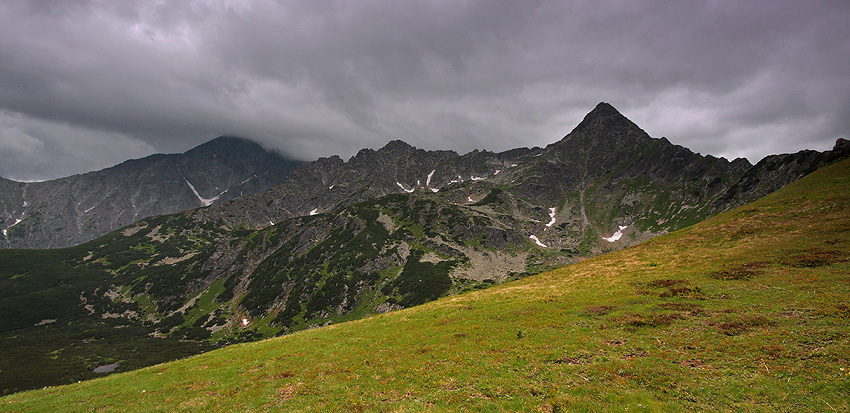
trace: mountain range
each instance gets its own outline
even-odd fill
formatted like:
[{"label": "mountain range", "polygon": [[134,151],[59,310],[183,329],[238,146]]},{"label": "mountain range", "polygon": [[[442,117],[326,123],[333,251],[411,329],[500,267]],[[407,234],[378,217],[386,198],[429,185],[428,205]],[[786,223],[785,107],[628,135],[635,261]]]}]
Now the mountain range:
[{"label": "mountain range", "polygon": [[0,248],[54,248],[78,245],[147,217],[183,211],[263,191],[280,182],[301,163],[263,149],[260,145],[245,139],[230,137],[220,137],[181,154],[159,154],[125,162],[104,170],[41,182],[17,182],[0,178]]},{"label": "mountain range", "polygon": [[[223,171],[220,187],[181,173],[171,178],[196,205],[220,195],[218,202],[179,213],[147,217],[89,242],[62,250],[0,250],[0,330],[8,371],[2,389],[9,391],[92,377],[98,364],[122,363],[121,371],[226,344],[257,339],[378,314],[523,277],[637,244],[754,200],[848,153],[846,141],[839,141],[834,150],[769,156],[754,166],[744,159],[733,160],[699,155],[664,138],[652,138],[609,104],[600,103],[564,138],[544,148],[521,148],[499,153],[476,151],[461,155],[451,151],[425,151],[396,140],[377,150],[364,149],[347,161],[334,156],[300,164],[288,176],[265,191],[232,198],[245,176]],[[26,374],[35,366],[58,370],[36,379]],[[162,349],[153,357],[150,348]],[[80,347],[79,340],[93,340]]]}]

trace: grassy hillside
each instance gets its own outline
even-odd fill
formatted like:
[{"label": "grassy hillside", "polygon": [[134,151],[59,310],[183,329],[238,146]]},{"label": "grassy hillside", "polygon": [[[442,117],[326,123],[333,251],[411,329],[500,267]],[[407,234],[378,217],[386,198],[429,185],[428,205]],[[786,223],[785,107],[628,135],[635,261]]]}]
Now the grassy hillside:
[{"label": "grassy hillside", "polygon": [[72,385],[16,394],[0,399],[0,410],[86,411],[90,410],[199,411],[264,410],[360,410],[377,411],[458,410],[553,411],[612,408],[681,410],[740,409],[811,411],[850,410],[850,182],[850,160],[818,171],[759,201],[646,243],[564,268],[484,290],[443,299],[409,309],[263,341],[236,345],[179,361]]}]

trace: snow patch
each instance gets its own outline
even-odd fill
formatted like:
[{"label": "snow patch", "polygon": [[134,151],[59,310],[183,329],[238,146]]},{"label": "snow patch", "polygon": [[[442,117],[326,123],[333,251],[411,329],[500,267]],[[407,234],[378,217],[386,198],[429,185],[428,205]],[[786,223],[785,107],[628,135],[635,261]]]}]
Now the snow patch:
[{"label": "snow patch", "polygon": [[408,193],[410,193],[414,192],[415,188],[415,187],[411,189],[408,190],[408,189],[404,187],[401,183],[397,181],[396,184],[403,190]]},{"label": "snow patch", "polygon": [[536,235],[530,235],[529,238],[533,240],[537,245],[544,248],[548,248],[548,246],[542,243]]},{"label": "snow patch", "polygon": [[555,216],[556,214],[556,207],[549,208],[550,212],[549,215],[551,219],[549,223],[546,224],[546,228],[551,227],[555,224],[556,220]]},{"label": "snow patch", "polygon": [[188,180],[189,179],[184,178],[191,190],[201,202],[205,206],[209,206],[213,203],[220,198],[220,196],[227,192],[228,190],[222,192],[212,198],[202,198],[196,189]]},{"label": "snow patch", "polygon": [[16,219],[16,222],[10,226],[8,227],[11,228],[17,225],[22,222],[22,219]]},{"label": "snow patch", "polygon": [[475,202],[471,196],[468,196],[468,202],[473,203]]},{"label": "snow patch", "polygon": [[437,170],[433,170],[427,175],[426,186],[430,186],[430,185],[432,178],[436,171]]},{"label": "snow patch", "polygon": [[435,188],[428,188],[434,193],[440,192],[439,191],[439,189]]},{"label": "snow patch", "polygon": [[627,228],[629,226],[617,226],[620,228],[610,237],[602,237],[602,239],[608,242],[612,243],[620,239],[623,235],[623,230]]},{"label": "snow patch", "polygon": [[496,170],[494,173],[494,175],[498,175],[501,171],[502,170]]},{"label": "snow patch", "polygon": [[95,208],[96,206],[97,205],[93,206],[89,208],[84,211],[84,214],[89,212]]},{"label": "snow patch", "polygon": [[487,178],[485,177],[477,177],[473,175],[470,176],[471,180],[476,181],[484,180]]},{"label": "snow patch", "polygon": [[510,166],[511,168],[515,167],[519,166],[518,165],[514,163],[515,164],[511,164]]},{"label": "snow patch", "polygon": [[331,185],[327,188],[330,190],[332,190],[335,186],[335,184]]},{"label": "snow patch", "polygon": [[248,319],[243,317],[241,321],[241,323],[243,326],[247,326],[250,322]]},{"label": "snow patch", "polygon": [[309,215],[314,216],[312,215],[317,215],[318,213],[318,208],[316,208],[312,210],[309,213]]}]

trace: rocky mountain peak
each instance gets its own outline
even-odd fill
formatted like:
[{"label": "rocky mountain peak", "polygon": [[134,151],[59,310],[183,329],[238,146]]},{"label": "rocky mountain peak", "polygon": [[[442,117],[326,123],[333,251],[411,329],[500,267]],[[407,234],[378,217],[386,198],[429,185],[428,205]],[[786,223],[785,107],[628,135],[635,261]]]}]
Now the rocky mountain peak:
[{"label": "rocky mountain peak", "polygon": [[356,169],[365,166],[377,164],[381,164],[404,158],[415,152],[416,148],[400,140],[394,140],[389,142],[380,149],[376,150],[366,148],[362,149],[353,157],[349,160],[348,165]]},{"label": "rocky mountain peak", "polygon": [[393,140],[389,142],[382,148],[378,151],[384,152],[393,151],[393,152],[402,151],[407,151],[417,149],[402,140]]},{"label": "rocky mountain peak", "polygon": [[87,241],[146,217],[177,212],[221,202],[249,194],[262,192],[284,180],[301,162],[290,160],[262,148],[259,144],[243,138],[222,136],[181,154],[156,154],[140,159],[126,161],[111,168],[44,182],[7,184],[0,180],[0,248],[38,248],[71,246]]},{"label": "rocky mountain peak", "polygon": [[561,140],[549,146],[561,151],[588,150],[595,150],[609,151],[614,148],[634,148],[646,143],[650,137],[640,128],[611,105],[605,102],[601,102],[591,111],[582,120],[572,131]]},{"label": "rocky mountain peak", "polygon": [[586,115],[586,117],[601,116],[622,116],[619,111],[610,104],[606,102],[600,102],[597,106]]},{"label": "rocky mountain peak", "polygon": [[581,132],[587,129],[605,129],[614,132],[622,133],[626,131],[639,131],[643,133],[643,130],[622,114],[610,104],[601,101],[591,112],[590,111],[571,133],[572,134]]},{"label": "rocky mountain peak", "polygon": [[231,146],[241,146],[245,145],[254,146],[259,146],[258,144],[250,140],[244,138],[233,136],[220,136],[216,138],[190,149],[187,153],[195,151],[202,151],[208,148],[219,148]]},{"label": "rocky mountain peak", "polygon": [[838,157],[842,157],[847,156],[850,152],[850,142],[846,139],[842,138],[838,138],[832,150]]}]

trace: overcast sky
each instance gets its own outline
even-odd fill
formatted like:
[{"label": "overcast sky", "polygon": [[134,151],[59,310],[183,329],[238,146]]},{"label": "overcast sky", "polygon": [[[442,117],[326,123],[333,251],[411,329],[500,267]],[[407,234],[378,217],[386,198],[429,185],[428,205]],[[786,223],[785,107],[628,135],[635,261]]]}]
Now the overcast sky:
[{"label": "overcast sky", "polygon": [[753,164],[767,154],[830,149],[838,137],[850,138],[850,2],[845,0],[731,1],[473,1],[238,1],[64,1],[4,0],[0,2],[0,176],[18,180],[42,180],[95,170],[154,153],[182,152],[220,135],[243,135],[303,161],[336,154],[346,159],[363,147],[378,149],[390,140],[401,139],[419,148],[499,151],[521,146],[543,146],[561,139],[600,101],[609,102],[650,134],[708,155],[748,158]]}]

